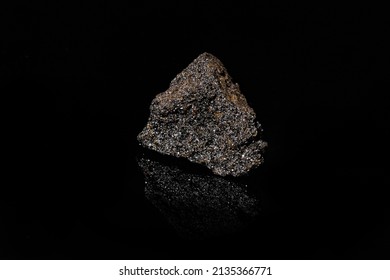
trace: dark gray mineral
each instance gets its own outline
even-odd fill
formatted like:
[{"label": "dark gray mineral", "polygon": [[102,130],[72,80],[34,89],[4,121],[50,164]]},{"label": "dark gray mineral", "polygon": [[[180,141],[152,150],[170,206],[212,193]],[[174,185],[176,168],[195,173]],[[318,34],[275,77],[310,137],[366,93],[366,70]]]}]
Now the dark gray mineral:
[{"label": "dark gray mineral", "polygon": [[232,233],[244,230],[260,213],[259,203],[258,199],[248,193],[246,185],[239,183],[227,180],[218,176],[212,176],[190,173],[175,166],[169,166],[153,160],[143,158],[138,161],[139,166],[143,169],[145,177],[145,194],[148,199],[155,207],[159,209],[176,230],[180,236],[186,239],[203,239],[226,235]]},{"label": "dark gray mineral", "polygon": [[168,89],[155,97],[150,106],[150,116],[147,124],[143,130],[138,136],[138,140],[143,146],[161,153],[177,157],[183,157],[193,162],[205,165],[216,174],[223,176],[228,175],[239,176],[246,173],[263,162],[263,151],[267,144],[260,139],[261,127],[257,121],[255,112],[247,103],[245,97],[241,94],[238,84],[234,84],[220,60],[208,53],[203,53],[197,58],[185,69],[173,79]]}]

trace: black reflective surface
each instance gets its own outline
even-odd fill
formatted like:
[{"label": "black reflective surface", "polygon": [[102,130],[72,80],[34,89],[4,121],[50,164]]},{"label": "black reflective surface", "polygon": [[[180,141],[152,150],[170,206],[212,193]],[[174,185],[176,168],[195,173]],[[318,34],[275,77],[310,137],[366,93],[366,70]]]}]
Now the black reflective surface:
[{"label": "black reflective surface", "polygon": [[234,233],[243,229],[250,220],[259,215],[260,208],[258,200],[253,196],[248,195],[247,186],[243,184],[238,183],[224,179],[222,177],[210,175],[201,175],[194,173],[188,173],[176,166],[169,166],[147,158],[141,158],[138,162],[145,176],[145,194],[147,198],[167,219],[181,237],[185,239],[203,239],[222,236]]},{"label": "black reflective surface", "polygon": [[[223,5],[209,3],[207,8],[194,2],[181,5],[155,4],[133,4],[126,5],[102,4],[72,7],[53,3],[44,7],[22,5],[3,13],[6,28],[0,54],[3,58],[0,66],[2,102],[5,115],[3,129],[4,169],[0,200],[0,258],[9,259],[369,259],[389,259],[390,246],[388,157],[385,150],[389,142],[387,89],[388,47],[383,39],[387,33],[384,17],[363,5],[334,9],[320,5],[299,7],[270,3],[238,5],[225,1]],[[206,169],[169,158],[156,158],[139,148],[136,137],[146,123],[151,101],[156,94],[167,89],[169,81],[203,51],[211,52],[222,61],[255,112],[264,130],[264,138],[269,144],[263,166],[240,178],[216,177]],[[147,164],[138,165],[142,158],[152,160]]]}]

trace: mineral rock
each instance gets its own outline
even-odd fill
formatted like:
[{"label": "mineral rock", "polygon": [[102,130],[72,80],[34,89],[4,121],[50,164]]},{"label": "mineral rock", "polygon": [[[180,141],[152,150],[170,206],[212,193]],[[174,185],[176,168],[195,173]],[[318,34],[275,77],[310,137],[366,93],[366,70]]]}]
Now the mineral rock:
[{"label": "mineral rock", "polygon": [[249,193],[246,185],[217,176],[193,173],[174,165],[167,165],[161,162],[145,158],[141,158],[137,162],[142,169],[145,176],[145,196],[166,218],[182,238],[200,240],[229,234],[242,231],[260,214],[260,202],[255,196]]},{"label": "mineral rock", "polygon": [[166,91],[159,94],[153,99],[150,108],[150,116],[147,124],[137,138],[143,146],[163,154],[186,158],[192,162],[203,164],[218,175],[224,176],[228,175],[239,176],[246,173],[263,162],[263,152],[267,144],[260,139],[261,127],[257,121],[255,112],[248,104],[245,98],[240,92],[238,84],[233,83],[221,61],[209,53],[203,53],[171,81],[170,86]]}]

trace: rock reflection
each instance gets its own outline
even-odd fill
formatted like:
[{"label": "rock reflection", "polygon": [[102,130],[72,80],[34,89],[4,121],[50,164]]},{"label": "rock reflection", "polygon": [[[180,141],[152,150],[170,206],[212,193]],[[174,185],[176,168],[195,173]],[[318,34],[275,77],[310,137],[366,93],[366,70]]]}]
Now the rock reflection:
[{"label": "rock reflection", "polygon": [[163,213],[163,214],[174,227],[180,236],[187,239],[204,239],[236,232],[242,230],[253,218],[259,214],[258,200],[248,194],[247,189],[245,185],[216,176],[208,175],[192,174],[174,166],[163,165],[162,163],[147,158],[143,158],[138,161],[139,166],[143,169],[145,177],[145,194],[148,200]]}]

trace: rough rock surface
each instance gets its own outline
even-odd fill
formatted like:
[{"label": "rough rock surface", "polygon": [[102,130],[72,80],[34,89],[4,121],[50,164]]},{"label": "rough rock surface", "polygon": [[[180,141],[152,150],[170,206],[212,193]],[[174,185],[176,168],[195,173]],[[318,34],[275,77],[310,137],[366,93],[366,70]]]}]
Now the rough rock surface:
[{"label": "rough rock surface", "polygon": [[173,79],[168,89],[154,98],[150,107],[150,115],[147,125],[138,136],[138,140],[143,146],[161,153],[178,157],[183,157],[193,162],[205,165],[216,174],[223,176],[228,175],[239,176],[246,173],[263,162],[263,157],[262,153],[267,144],[260,139],[261,126],[255,119],[256,117],[254,110],[247,103],[245,97],[241,94],[238,84],[234,84],[223,65],[217,58],[210,54],[204,53],[197,58],[185,69]]},{"label": "rough rock surface", "polygon": [[246,185],[232,181],[226,179],[218,176],[195,174],[187,172],[176,166],[164,165],[163,163],[145,158],[141,158],[137,162],[142,169],[145,176],[145,196],[155,207],[159,209],[176,230],[179,235],[186,239],[194,239],[198,240],[225,235],[244,230],[250,222],[254,220],[260,213],[260,204],[257,198],[249,193]]}]

